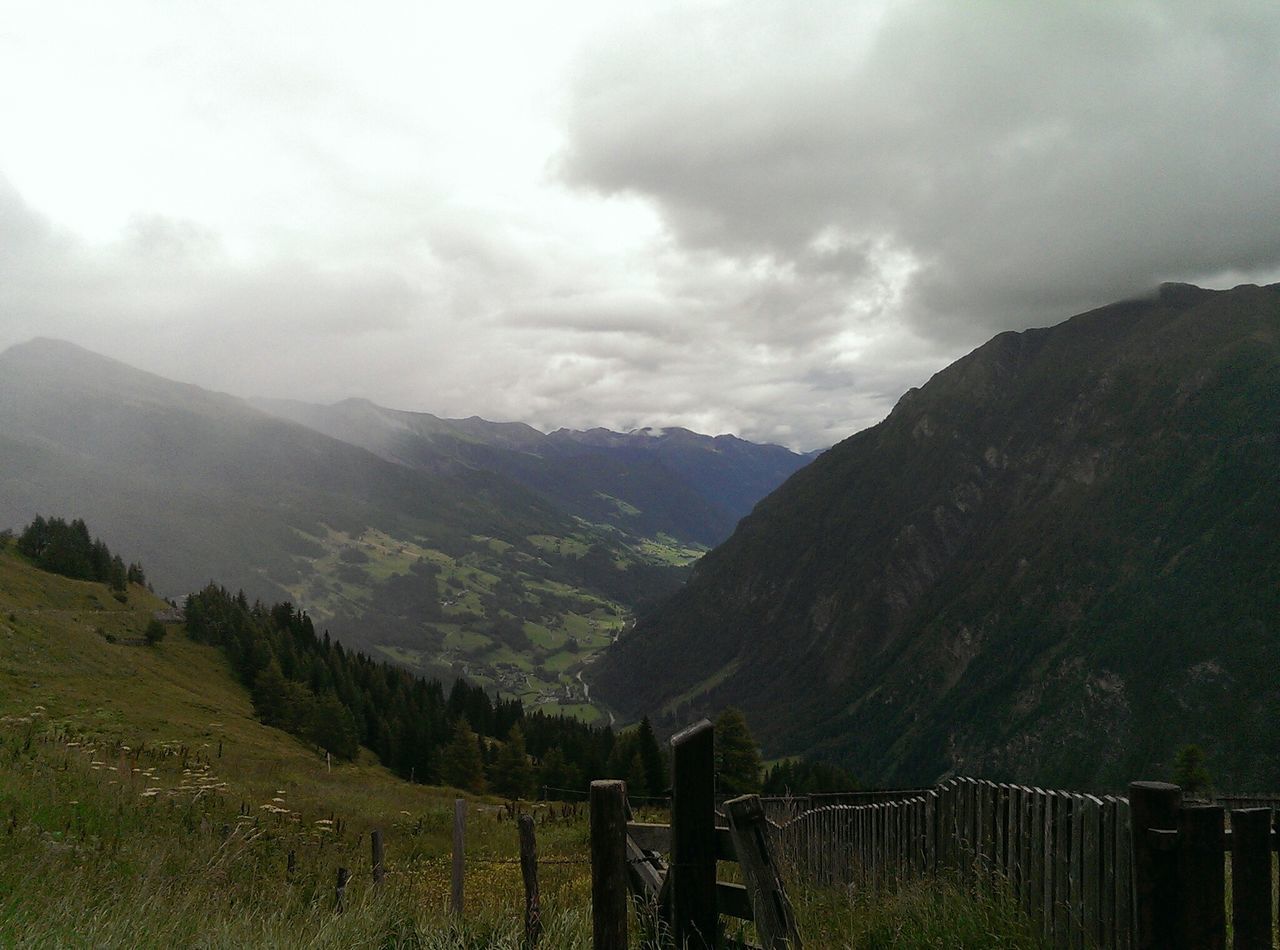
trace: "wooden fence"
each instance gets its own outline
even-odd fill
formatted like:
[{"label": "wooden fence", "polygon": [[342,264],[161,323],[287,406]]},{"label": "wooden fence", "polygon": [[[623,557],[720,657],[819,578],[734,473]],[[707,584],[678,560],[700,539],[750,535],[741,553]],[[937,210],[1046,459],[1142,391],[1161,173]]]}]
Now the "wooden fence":
[{"label": "wooden fence", "polygon": [[1005,887],[1040,925],[1048,942],[1056,947],[1130,948],[1133,944],[1133,887],[1130,870],[1129,804],[1125,799],[958,778],[905,798],[864,805],[827,805],[805,812],[773,828],[780,859],[797,875],[814,883],[880,888],[923,877],[947,875],[976,886]]}]

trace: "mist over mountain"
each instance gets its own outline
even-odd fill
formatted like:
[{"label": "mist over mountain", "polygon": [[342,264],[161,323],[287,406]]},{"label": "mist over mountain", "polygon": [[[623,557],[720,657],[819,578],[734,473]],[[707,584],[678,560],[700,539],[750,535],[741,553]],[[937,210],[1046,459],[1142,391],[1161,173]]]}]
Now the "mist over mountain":
[{"label": "mist over mountain", "polygon": [[744,707],[771,753],[816,752],[838,760],[872,783],[925,782],[951,771],[1085,787],[1118,786],[1138,776],[1169,774],[1175,749],[1192,742],[1209,749],[1210,769],[1225,787],[1273,787],[1280,779],[1280,753],[1271,726],[1280,710],[1280,440],[1280,285],[1213,291],[1166,284],[1157,295],[1093,310],[1048,329],[1003,333],[904,396],[887,419],[830,449],[757,506],[727,542],[700,560],[688,585],[638,624],[590,671],[595,691],[629,715],[658,714],[671,726],[732,703]]},{"label": "mist over mountain", "polygon": [[[0,526],[20,527],[37,514],[83,517],[117,550],[143,562],[159,592],[179,597],[213,580],[267,601],[291,600],[347,642],[434,676],[460,674],[539,703],[596,716],[576,675],[619,632],[632,610],[674,592],[707,545],[728,534],[742,509],[715,501],[718,485],[739,505],[765,492],[806,459],[780,448],[685,433],[671,438],[622,437],[622,446],[596,446],[565,435],[546,436],[527,426],[395,412],[354,400],[333,407],[273,406],[299,422],[265,412],[240,399],[164,379],[61,341],[37,339],[0,353]],[[690,461],[697,454],[717,456],[723,451],[730,460]]]},{"label": "mist over mountain", "polygon": [[664,534],[683,542],[711,545],[723,540],[760,499],[812,458],[776,445],[759,445],[727,435],[711,437],[680,428],[639,429],[625,434],[604,429],[581,431],[561,429],[546,435],[523,423],[494,423],[479,418],[443,419],[430,414],[387,409],[366,400],[351,399],[327,407],[292,400],[251,400],[256,407],[369,450],[383,458],[429,472],[458,475],[474,471],[497,472],[575,516],[614,527],[628,536],[643,537]]}]

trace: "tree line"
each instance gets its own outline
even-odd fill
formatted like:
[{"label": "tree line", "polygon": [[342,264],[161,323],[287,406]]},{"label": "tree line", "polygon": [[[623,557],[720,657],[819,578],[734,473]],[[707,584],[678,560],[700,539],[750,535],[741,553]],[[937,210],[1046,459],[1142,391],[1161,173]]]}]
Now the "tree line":
[{"label": "tree line", "polygon": [[[221,648],[238,678],[249,689],[256,717],[265,724],[279,728],[340,759],[352,759],[362,745],[372,750],[386,767],[405,779],[522,799],[541,792],[552,798],[580,798],[593,778],[624,779],[633,798],[664,798],[669,792],[669,757],[647,716],[634,728],[617,733],[608,725],[594,726],[569,716],[526,711],[518,698],[503,698],[459,677],[447,692],[441,682],[345,648],[325,631],[319,635],[309,615],[286,602],[268,606],[212,583],[184,600],[185,626],[191,639]],[[798,793],[852,788],[850,777],[837,769],[801,760],[785,760],[766,771],[741,711],[727,708],[717,720],[717,781],[722,793]],[[37,517],[18,537],[17,549],[40,568],[66,576],[105,583],[117,590],[146,581],[141,564],[126,564],[99,539],[92,539],[84,521]],[[154,620],[147,633],[148,642],[159,642],[164,626]]]},{"label": "tree line", "polygon": [[147,584],[142,566],[137,563],[125,564],[121,556],[113,553],[101,539],[91,537],[84,519],[75,519],[69,522],[57,517],[47,519],[38,515],[18,536],[17,549],[43,570],[75,579],[102,582],[115,591],[125,591],[130,583]]}]

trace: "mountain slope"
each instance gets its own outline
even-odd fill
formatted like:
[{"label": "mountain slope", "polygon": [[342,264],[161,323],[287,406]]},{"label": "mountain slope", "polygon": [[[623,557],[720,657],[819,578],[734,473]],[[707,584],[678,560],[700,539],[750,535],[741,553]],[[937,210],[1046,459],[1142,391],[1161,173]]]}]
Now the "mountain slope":
[{"label": "mountain slope", "polygon": [[527,702],[581,700],[575,667],[610,641],[629,605],[674,589],[682,575],[679,567],[646,561],[607,533],[574,519],[536,494],[492,471],[429,472],[388,461],[366,450],[256,410],[241,400],[166,380],[58,341],[37,340],[0,353],[0,525],[20,527],[38,513],[78,512],[116,549],[134,552],[149,567],[151,581],[164,593],[180,596],[215,578],[265,600],[293,599],[345,641],[437,675],[460,673],[523,695]]},{"label": "mountain slope", "polygon": [[738,521],[763,497],[811,458],[775,445],[759,445],[728,436],[709,437],[678,428],[620,433],[598,428],[584,432],[562,429],[547,436],[522,423],[493,423],[479,418],[443,419],[430,414],[387,409],[355,398],[328,407],[287,400],[254,400],[254,406],[369,450],[386,459],[430,472],[460,474],[476,471],[497,473],[532,491],[570,515],[614,528],[633,540],[666,536],[686,544],[711,545],[727,538]]},{"label": "mountain slope", "polygon": [[831,449],[760,504],[729,541],[702,559],[685,589],[645,620],[593,669],[593,685],[604,698],[629,713],[665,711],[675,721],[729,703],[741,704],[771,751],[816,751],[839,758],[870,782],[923,782],[951,769],[1040,782],[1109,785],[1166,773],[1177,746],[1200,741],[1221,784],[1273,787],[1280,779],[1280,754],[1267,725],[1279,711],[1280,602],[1280,286],[1215,292],[1168,284],[1157,297],[1102,308],[1050,329],[1002,334],[903,397],[888,419]]}]

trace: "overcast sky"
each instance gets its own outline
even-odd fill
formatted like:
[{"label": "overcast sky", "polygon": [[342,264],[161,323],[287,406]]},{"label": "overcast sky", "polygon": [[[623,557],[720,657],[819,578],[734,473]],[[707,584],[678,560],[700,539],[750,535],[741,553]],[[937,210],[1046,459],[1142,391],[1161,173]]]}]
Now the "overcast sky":
[{"label": "overcast sky", "polygon": [[0,349],[36,335],[57,336],[171,377],[234,393],[328,401],[358,395],[398,408],[577,427],[676,424],[812,449],[879,420],[903,391],[1000,330],[1042,325],[1174,279],[1221,287],[1280,278],[1280,3],[1259,2],[981,2],[681,2],[251,2],[6,0],[0,22]]}]

